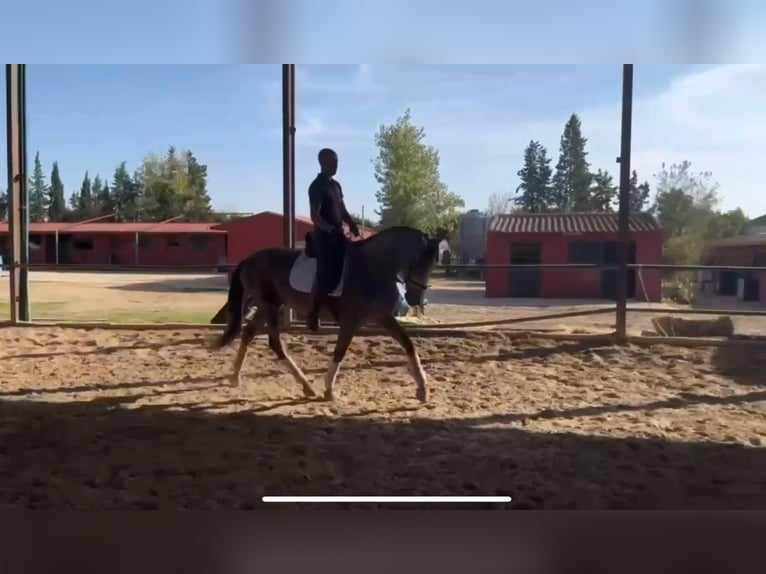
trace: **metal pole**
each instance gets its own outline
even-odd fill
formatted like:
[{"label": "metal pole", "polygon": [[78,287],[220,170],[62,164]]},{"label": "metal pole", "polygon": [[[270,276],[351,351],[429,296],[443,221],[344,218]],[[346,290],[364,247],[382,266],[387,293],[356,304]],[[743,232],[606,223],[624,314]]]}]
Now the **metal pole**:
[{"label": "metal pole", "polygon": [[139,234],[140,233],[136,232],[134,238],[134,261],[135,265],[139,265]]},{"label": "metal pole", "polygon": [[59,260],[59,248],[60,250],[59,243],[59,232],[57,228],[55,231],[55,261],[56,265],[58,265],[60,261]]},{"label": "metal pole", "polygon": [[28,200],[27,187],[25,81],[26,64],[6,64],[7,157],[9,201],[9,234],[11,242],[11,266],[10,275],[11,319],[13,323],[30,320],[30,311],[28,281],[29,245],[29,218],[27,206]]},{"label": "metal pole", "polygon": [[619,343],[627,343],[627,288],[628,270],[627,266],[630,237],[629,230],[630,204],[631,133],[632,123],[633,75],[633,64],[623,64],[622,104],[621,133],[621,145],[620,156],[617,160],[620,165],[620,178],[618,223],[619,237],[616,318],[616,337]]},{"label": "metal pole", "polygon": [[[295,64],[282,64],[283,140],[283,246],[290,248],[295,247],[295,141]],[[289,326],[293,319],[292,308],[286,307],[284,319]]]}]

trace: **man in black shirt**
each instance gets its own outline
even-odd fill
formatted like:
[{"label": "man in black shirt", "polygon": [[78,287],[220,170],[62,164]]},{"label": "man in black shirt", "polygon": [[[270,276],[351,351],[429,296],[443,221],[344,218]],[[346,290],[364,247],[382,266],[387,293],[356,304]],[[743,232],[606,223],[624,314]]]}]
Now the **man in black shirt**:
[{"label": "man in black shirt", "polygon": [[333,179],[338,167],[338,156],[332,149],[324,148],[317,154],[321,170],[308,189],[312,221],[316,227],[314,236],[317,253],[317,273],[312,291],[311,306],[307,320],[307,328],[317,332],[319,325],[318,315],[324,299],[337,284],[342,271],[346,248],[346,239],[341,225],[345,222],[356,237],[360,235],[358,227],[346,209],[340,184]]}]

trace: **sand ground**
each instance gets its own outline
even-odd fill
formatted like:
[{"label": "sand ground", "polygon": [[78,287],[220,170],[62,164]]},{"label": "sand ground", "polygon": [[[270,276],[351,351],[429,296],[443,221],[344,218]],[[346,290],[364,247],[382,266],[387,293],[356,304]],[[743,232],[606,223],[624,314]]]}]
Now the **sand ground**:
[{"label": "sand ground", "polygon": [[[8,328],[0,330],[2,369],[0,392],[0,504],[10,508],[260,508],[262,494],[509,494],[514,508],[766,508],[766,351],[703,348],[625,347],[512,338],[501,332],[474,333],[459,337],[420,338],[415,341],[430,379],[431,402],[420,406],[401,351],[390,338],[355,338],[339,375],[337,404],[306,400],[286,370],[274,361],[262,336],[253,343],[242,386],[234,389],[226,384],[235,348],[213,353],[204,346],[208,332],[75,330],[63,328]],[[319,392],[333,338],[320,336],[285,336],[288,350]]]}]

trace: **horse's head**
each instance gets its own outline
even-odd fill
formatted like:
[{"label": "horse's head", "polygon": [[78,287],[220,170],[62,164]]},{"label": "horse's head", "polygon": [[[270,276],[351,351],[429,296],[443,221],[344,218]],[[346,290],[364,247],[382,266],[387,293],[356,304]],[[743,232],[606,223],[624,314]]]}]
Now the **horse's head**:
[{"label": "horse's head", "polygon": [[425,291],[430,287],[428,281],[431,273],[438,260],[439,246],[448,235],[446,230],[440,228],[432,237],[424,233],[422,247],[415,255],[407,270],[404,278],[405,288],[405,297],[407,304],[411,307],[422,305]]}]

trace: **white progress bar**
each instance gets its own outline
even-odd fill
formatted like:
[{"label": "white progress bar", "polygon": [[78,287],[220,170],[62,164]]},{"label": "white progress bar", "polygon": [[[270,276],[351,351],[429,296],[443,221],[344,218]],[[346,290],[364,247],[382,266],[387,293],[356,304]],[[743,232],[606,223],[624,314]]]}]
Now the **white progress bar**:
[{"label": "white progress bar", "polygon": [[354,503],[358,502],[365,503],[510,503],[513,499],[509,496],[263,496],[261,500],[265,503],[337,503],[341,502]]}]

